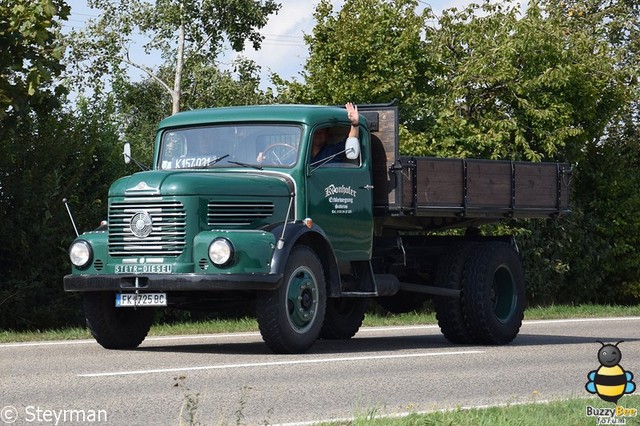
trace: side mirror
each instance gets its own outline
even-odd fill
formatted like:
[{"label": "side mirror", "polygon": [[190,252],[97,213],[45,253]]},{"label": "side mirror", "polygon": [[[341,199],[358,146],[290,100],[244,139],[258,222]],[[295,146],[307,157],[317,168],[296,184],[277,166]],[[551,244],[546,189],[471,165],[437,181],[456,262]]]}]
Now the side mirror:
[{"label": "side mirror", "polygon": [[358,159],[360,155],[360,144],[358,138],[354,137],[348,137],[345,143],[345,154],[348,160],[353,160]]},{"label": "side mirror", "polygon": [[123,155],[125,164],[129,164],[131,161],[131,146],[129,142],[128,142],[124,144],[124,146]]}]

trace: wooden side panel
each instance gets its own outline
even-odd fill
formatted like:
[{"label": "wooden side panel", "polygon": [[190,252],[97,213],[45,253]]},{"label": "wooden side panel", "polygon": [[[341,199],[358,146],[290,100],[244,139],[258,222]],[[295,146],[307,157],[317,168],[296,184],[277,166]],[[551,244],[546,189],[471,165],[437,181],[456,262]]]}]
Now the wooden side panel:
[{"label": "wooden side panel", "polygon": [[[461,207],[464,201],[463,196],[463,164],[460,160],[452,159],[441,159],[415,158],[416,166],[416,177],[417,181],[416,192],[416,199],[417,205],[428,205],[440,207]],[[403,205],[408,204],[410,205],[412,201],[412,194],[407,194],[408,189],[412,191],[412,185],[408,183],[403,185]],[[410,175],[411,171],[406,171],[404,175]]]},{"label": "wooden side panel", "polygon": [[500,209],[509,208],[512,203],[512,167],[510,162],[495,161],[495,162],[476,160],[467,160],[467,187],[468,191],[467,208],[489,208],[494,207]]},{"label": "wooden side panel", "polygon": [[541,207],[554,206],[557,204],[558,190],[557,169],[555,164],[547,163],[535,163],[531,164],[517,163],[515,172],[516,192],[516,197],[515,204],[520,207]]}]

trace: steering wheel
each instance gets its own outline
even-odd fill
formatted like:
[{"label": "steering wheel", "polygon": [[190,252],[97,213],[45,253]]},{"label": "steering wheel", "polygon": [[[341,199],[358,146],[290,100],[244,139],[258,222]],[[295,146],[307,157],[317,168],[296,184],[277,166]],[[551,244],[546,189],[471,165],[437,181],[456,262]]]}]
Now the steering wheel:
[{"label": "steering wheel", "polygon": [[264,159],[263,162],[267,162],[272,164],[283,165],[288,165],[293,164],[294,161],[285,162],[286,159],[293,154],[294,158],[297,151],[295,147],[286,143],[275,143],[270,145],[263,150],[262,155]]}]

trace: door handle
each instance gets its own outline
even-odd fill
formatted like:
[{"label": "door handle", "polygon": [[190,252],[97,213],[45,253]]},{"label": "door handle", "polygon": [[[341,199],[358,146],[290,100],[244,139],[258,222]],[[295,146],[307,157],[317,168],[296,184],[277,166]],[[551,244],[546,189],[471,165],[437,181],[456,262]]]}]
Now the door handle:
[{"label": "door handle", "polygon": [[372,185],[368,184],[361,187],[363,189],[370,190],[371,190],[375,187]]}]

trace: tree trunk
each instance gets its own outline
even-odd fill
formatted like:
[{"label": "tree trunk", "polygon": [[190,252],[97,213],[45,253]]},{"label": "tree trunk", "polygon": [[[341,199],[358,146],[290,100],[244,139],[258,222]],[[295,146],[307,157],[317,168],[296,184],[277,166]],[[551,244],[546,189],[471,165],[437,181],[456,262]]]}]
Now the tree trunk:
[{"label": "tree trunk", "polygon": [[176,68],[175,73],[174,88],[172,92],[172,114],[175,114],[180,111],[181,85],[182,74],[184,61],[184,55],[185,33],[184,23],[181,23],[179,30],[178,44],[177,49]]}]

